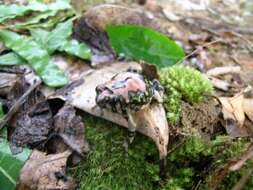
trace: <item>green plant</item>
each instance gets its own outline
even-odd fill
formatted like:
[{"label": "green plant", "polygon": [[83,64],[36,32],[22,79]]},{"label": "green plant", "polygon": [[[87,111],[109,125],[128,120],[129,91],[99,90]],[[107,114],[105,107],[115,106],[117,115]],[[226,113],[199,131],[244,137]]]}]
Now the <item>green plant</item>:
[{"label": "green plant", "polygon": [[118,55],[123,54],[127,57],[137,60],[144,60],[144,61],[157,66],[160,68],[173,65],[183,59],[184,55],[184,51],[175,41],[170,39],[166,36],[149,28],[141,26],[127,25],[108,25],[106,30],[108,34],[110,43],[113,48]]},{"label": "green plant", "polygon": [[185,100],[190,103],[198,102],[203,100],[204,95],[208,95],[212,94],[213,90],[212,86],[208,79],[203,76],[200,72],[190,67],[182,66],[174,66],[165,68],[160,71],[160,80],[165,89],[164,105],[167,112],[167,117],[170,123],[174,124],[177,122],[180,115],[181,107],[181,99]]}]

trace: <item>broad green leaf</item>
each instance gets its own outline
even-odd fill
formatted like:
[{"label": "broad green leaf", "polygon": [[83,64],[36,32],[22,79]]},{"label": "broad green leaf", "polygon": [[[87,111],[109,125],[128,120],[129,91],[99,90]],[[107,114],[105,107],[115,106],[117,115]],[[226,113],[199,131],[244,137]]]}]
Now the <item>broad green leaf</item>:
[{"label": "broad green leaf", "polygon": [[32,36],[36,41],[40,43],[42,47],[46,48],[51,55],[55,50],[56,50],[60,48],[66,41],[70,36],[72,32],[72,26],[73,28],[72,20],[68,20],[68,21],[61,23],[58,24],[55,29],[50,32],[47,31],[42,29],[31,29],[30,32]]},{"label": "broad green leaf", "polygon": [[33,11],[43,12],[50,11],[56,11],[70,9],[71,7],[68,1],[59,0],[55,2],[47,5],[36,1],[33,1],[27,5],[21,6],[23,5],[18,5],[14,4],[10,5],[0,5],[0,22],[1,22],[7,19],[11,19],[16,17],[18,16],[22,16],[29,13]]},{"label": "broad green leaf", "polygon": [[50,34],[51,33],[45,30],[41,29],[37,28],[39,29],[30,29],[30,33],[34,40],[37,42],[43,47],[48,50],[47,39]]},{"label": "broad green leaf", "polygon": [[91,53],[90,49],[87,45],[83,43],[79,43],[78,41],[69,39],[72,32],[72,29],[73,25],[71,20],[70,20],[63,23],[58,24],[56,28],[51,32],[45,31],[47,30],[37,29],[31,29],[30,32],[32,37],[40,44],[46,49],[47,49],[50,54],[54,53],[55,50],[63,51],[71,55],[73,55],[83,59],[90,59],[91,55]]},{"label": "broad green leaf", "polygon": [[91,57],[91,53],[90,49],[87,45],[83,43],[79,43],[78,41],[74,40],[68,40],[70,41],[66,41],[60,48],[60,51],[63,51],[71,55],[73,55],[83,59],[90,59]]},{"label": "broad green leaf", "polygon": [[139,60],[143,60],[149,63],[154,64],[160,67],[164,67],[174,65],[184,57],[184,53],[183,49],[172,40],[160,33],[148,28],[142,26],[124,25],[108,25],[106,30],[109,36],[110,43],[114,50],[119,54],[123,54],[128,57]]},{"label": "broad green leaf", "polygon": [[51,31],[49,36],[48,37],[46,42],[50,53],[55,51],[55,50],[59,49],[71,34],[72,32],[73,22],[72,24],[72,19],[65,22],[61,23],[58,24],[55,29]]},{"label": "broad green leaf", "polygon": [[14,190],[16,186],[16,183],[23,165],[26,160],[27,160],[31,153],[31,150],[27,149],[28,148],[23,149],[22,153],[13,156],[9,147],[9,144],[6,139],[0,138],[0,185],[1,189],[6,190]]},{"label": "broad green leaf", "polygon": [[35,71],[42,79],[48,86],[53,87],[63,86],[63,85],[67,84],[68,80],[64,74],[52,61],[47,51],[44,49],[38,44],[30,38],[20,35],[16,33],[4,30],[0,30],[0,39],[7,47],[11,49],[28,62]]},{"label": "broad green leaf", "polygon": [[18,65],[25,64],[26,62],[26,60],[25,60],[20,56],[17,54],[13,52],[12,52],[5,54],[1,56],[0,57],[0,66],[14,65]]}]

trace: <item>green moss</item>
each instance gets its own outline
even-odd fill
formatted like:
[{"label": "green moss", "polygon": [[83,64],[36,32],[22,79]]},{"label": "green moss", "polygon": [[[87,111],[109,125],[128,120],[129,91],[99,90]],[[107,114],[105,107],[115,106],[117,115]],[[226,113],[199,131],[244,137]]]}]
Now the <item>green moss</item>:
[{"label": "green moss", "polygon": [[137,134],[134,141],[130,146],[127,154],[123,148],[123,144],[127,131],[120,127],[104,120],[87,115],[84,120],[86,127],[86,136],[92,147],[92,150],[79,166],[72,171],[73,176],[80,181],[80,190],[109,190],[113,189],[122,190],[152,190],[160,180],[158,174],[159,174],[158,153],[155,144],[145,136]]},{"label": "green moss", "polygon": [[208,95],[212,94],[213,90],[212,86],[209,80],[203,76],[200,72],[190,67],[180,66],[174,66],[172,67],[165,68],[160,71],[160,80],[165,89],[165,94],[164,105],[167,112],[167,117],[171,124],[175,124],[178,120],[180,115],[181,107],[181,100],[183,99],[191,103],[198,102],[202,100],[204,95]]},{"label": "green moss", "polygon": [[[214,139],[210,141],[205,140],[199,136],[192,136],[187,138],[182,146],[179,148],[168,157],[172,166],[171,171],[176,171],[172,178],[167,181],[165,187],[169,186],[170,183],[174,189],[191,189],[194,181],[200,176],[204,175],[204,179],[202,179],[201,190],[207,190],[211,177],[219,168],[224,167],[228,160],[240,156],[247,148],[249,144],[248,139],[233,139],[228,136],[218,136]],[[233,172],[224,179],[218,187],[218,189],[232,189],[233,185],[240,179],[240,177],[247,167],[246,166],[237,172]],[[214,167],[216,171],[210,171],[210,174],[206,176],[203,172],[210,166]],[[249,185],[253,183],[253,182],[249,182],[247,187],[251,187]],[[182,172],[183,169],[186,172]],[[187,180],[184,182],[185,178]],[[170,188],[165,189],[170,190]]]},{"label": "green moss", "polygon": [[[168,155],[168,166],[167,170],[169,177],[162,181],[159,177],[158,154],[155,144],[149,139],[143,135],[137,134],[133,144],[130,145],[128,154],[127,155],[122,145],[127,131],[123,128],[101,119],[86,115],[84,119],[86,127],[86,136],[92,147],[91,151],[84,160],[80,163],[78,167],[70,170],[71,174],[80,182],[80,186],[79,190],[109,190],[113,189],[122,190],[177,190],[190,189],[197,177],[202,175],[203,170],[211,164],[218,168],[224,165],[229,158],[235,158],[243,153],[249,144],[248,139],[233,139],[227,136],[218,136],[211,141],[207,141],[198,136],[187,137],[183,144]],[[226,189],[226,187],[232,187],[238,180],[247,167],[246,165],[240,171],[232,173],[224,179],[218,189]],[[200,189],[204,190],[208,189],[208,183],[212,174],[205,178]],[[247,186],[248,187],[253,184],[250,181]]]}]

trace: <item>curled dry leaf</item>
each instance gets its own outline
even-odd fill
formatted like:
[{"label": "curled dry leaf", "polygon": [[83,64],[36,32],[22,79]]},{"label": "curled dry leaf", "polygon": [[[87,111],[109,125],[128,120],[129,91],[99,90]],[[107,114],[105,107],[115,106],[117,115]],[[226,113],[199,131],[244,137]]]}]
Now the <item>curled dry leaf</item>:
[{"label": "curled dry leaf", "polygon": [[245,113],[252,123],[253,121],[253,98],[244,98],[243,103],[243,109]]},{"label": "curled dry leaf", "polygon": [[[52,125],[52,114],[48,103],[40,88],[35,88],[31,93],[26,96],[16,112],[13,116],[9,122],[10,127],[10,134],[11,148],[13,153],[18,153],[22,151],[22,147],[28,145],[32,146],[36,146],[43,141],[46,140],[47,136]],[[10,108],[19,100],[28,89],[29,85],[23,77],[22,77],[17,81],[8,95],[7,99],[8,99],[9,103],[8,107]]]},{"label": "curled dry leaf", "polygon": [[219,97],[219,100],[222,105],[222,109],[223,117],[225,121],[225,127],[227,131],[230,135],[235,137],[250,136],[252,131],[252,127],[253,125],[249,126],[244,125],[246,120],[246,115],[252,122],[253,114],[253,99],[249,98],[245,98],[245,92],[247,92],[252,89],[250,88],[246,88],[245,90],[237,94],[233,97]]},{"label": "curled dry leaf", "polygon": [[71,153],[67,151],[58,154],[46,155],[45,153],[35,150],[34,150],[29,158],[26,162],[21,171],[19,179],[19,183],[17,187],[18,190],[39,190],[58,189],[74,190],[76,187],[75,183],[73,179],[65,175],[65,171],[66,163],[68,158]]},{"label": "curled dry leaf", "polygon": [[[81,160],[77,157],[83,157],[85,153],[86,153],[90,150],[89,145],[84,136],[85,136],[84,125],[81,117],[76,115],[76,111],[74,107],[70,105],[65,105],[64,107],[60,109],[58,113],[54,117],[54,132],[56,133],[58,137],[60,137],[67,146],[63,149],[70,148],[73,152],[73,156],[77,158],[73,160]],[[62,148],[58,149],[59,145],[60,147],[64,147],[64,145],[61,145],[61,141],[57,140],[56,140],[58,142],[53,144],[56,145],[55,150],[57,152],[61,152]]]},{"label": "curled dry leaf", "polygon": [[247,131],[242,127],[244,123],[245,117],[242,105],[243,101],[243,94],[239,94],[231,98],[224,97],[220,97],[219,99],[222,105],[222,109],[223,117],[225,121],[225,128],[228,134],[235,137],[242,136],[247,136]]}]

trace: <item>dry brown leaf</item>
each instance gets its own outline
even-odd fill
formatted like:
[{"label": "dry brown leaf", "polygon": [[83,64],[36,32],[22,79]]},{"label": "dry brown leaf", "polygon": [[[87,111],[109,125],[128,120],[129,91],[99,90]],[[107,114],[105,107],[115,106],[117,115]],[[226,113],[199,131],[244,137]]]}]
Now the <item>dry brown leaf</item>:
[{"label": "dry brown leaf", "polygon": [[75,181],[71,178],[66,176],[65,173],[66,162],[71,152],[67,151],[58,154],[46,155],[45,153],[35,150],[34,150],[29,158],[26,162],[21,171],[17,188],[19,190],[42,190],[57,189],[61,189],[72,190],[76,188]]},{"label": "dry brown leaf", "polygon": [[243,109],[248,118],[253,122],[253,98],[244,98],[243,103]]},{"label": "dry brown leaf", "polygon": [[76,116],[76,111],[74,107],[70,105],[64,105],[54,117],[54,126],[53,130],[54,130],[55,137],[51,139],[47,146],[50,151],[51,152],[55,153],[59,153],[63,152],[67,150],[71,150],[72,152],[71,158],[70,161],[72,165],[76,165],[81,161],[84,156],[90,149],[90,147],[88,143],[85,138],[85,127],[81,117],[77,115]]},{"label": "dry brown leaf", "polygon": [[245,118],[243,107],[243,98],[244,100],[243,94],[239,94],[231,98],[225,97],[220,97],[219,99],[223,107],[222,110],[225,121],[227,119],[231,119],[235,120],[238,124],[239,127],[242,127],[244,122]]},{"label": "dry brown leaf", "polygon": [[[251,97],[247,97],[247,93],[251,93],[252,89],[250,86],[245,89],[233,97],[219,97],[219,100],[222,106],[222,110],[224,121],[224,125],[227,131],[231,136],[236,137],[251,136],[253,131],[253,127],[252,123],[253,119],[253,100]],[[245,117],[248,116],[249,120]]]},{"label": "dry brown leaf", "polygon": [[[51,110],[47,101],[45,97],[40,88],[41,87],[36,87],[24,100],[22,104],[10,119],[9,124],[12,128],[10,130],[10,135],[11,149],[13,153],[18,153],[22,151],[22,147],[29,145],[33,147],[38,145],[47,139],[47,136],[52,126],[52,115]],[[23,96],[26,91],[28,91],[29,85],[26,81],[24,77],[20,77],[15,84],[7,96],[9,103],[8,105],[9,109],[19,100],[21,96]]]},{"label": "dry brown leaf", "polygon": [[233,109],[233,113],[239,125],[239,127],[242,127],[244,123],[245,117],[244,111],[243,108],[243,101],[244,99],[243,94],[239,94],[241,95],[237,95],[230,99],[230,104],[231,104]]}]

